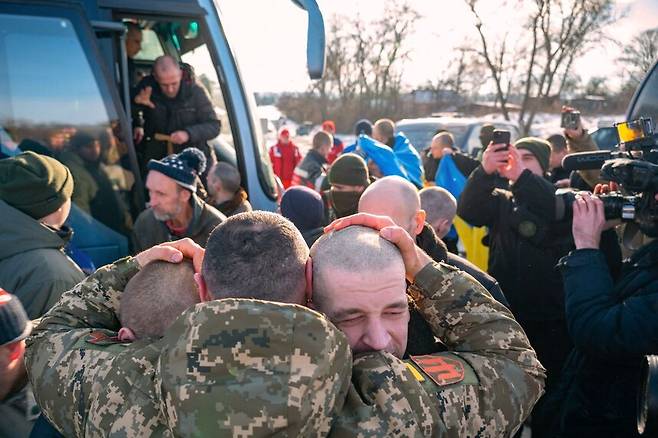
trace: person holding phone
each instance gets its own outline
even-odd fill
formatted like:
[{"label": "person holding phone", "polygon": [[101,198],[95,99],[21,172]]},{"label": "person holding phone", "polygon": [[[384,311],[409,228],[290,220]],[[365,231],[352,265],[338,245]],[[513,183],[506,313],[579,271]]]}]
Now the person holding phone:
[{"label": "person holding phone", "polygon": [[[547,388],[558,381],[562,366],[572,346],[565,322],[563,284],[555,268],[559,259],[573,248],[569,224],[557,224],[551,219],[555,217],[555,187],[545,176],[549,168],[550,144],[541,138],[527,137],[510,144],[506,131],[497,131],[484,153],[482,163],[470,176],[459,200],[457,214],[471,225],[489,227],[488,244],[490,248],[488,271],[499,283],[509,301],[512,312],[526,332],[542,363],[547,370]],[[545,416],[532,414],[533,438],[545,430],[543,418],[550,418],[550,412]],[[508,180],[508,188],[499,188],[500,179]]]},{"label": "person holding phone", "polygon": [[[586,129],[584,129],[580,112],[574,108],[569,106],[563,106],[561,114],[561,126],[564,130],[564,134],[567,144],[567,150],[569,154],[574,153],[598,150],[598,147]],[[581,190],[591,191],[595,188],[596,184],[604,182],[600,180],[600,170],[597,169],[593,170],[580,170],[573,172],[570,177],[569,186]]]}]

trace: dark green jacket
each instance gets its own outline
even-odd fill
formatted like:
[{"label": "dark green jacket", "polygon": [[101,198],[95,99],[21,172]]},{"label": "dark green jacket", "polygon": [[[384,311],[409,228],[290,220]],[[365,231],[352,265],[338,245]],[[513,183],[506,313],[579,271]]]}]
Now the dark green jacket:
[{"label": "dark green jacket", "polygon": [[85,276],[75,263],[64,254],[63,249],[67,242],[54,231],[29,216],[1,201],[0,202],[0,271],[0,285],[6,290],[18,296],[30,319],[38,318],[51,308],[64,292],[80,282]]},{"label": "dark green jacket", "polygon": [[[160,243],[179,239],[179,237],[173,236],[165,223],[156,219],[151,208],[141,212],[136,221],[133,231],[133,249],[135,253],[138,253]],[[210,234],[214,228],[226,219],[226,216],[210,205],[206,203],[193,194],[192,199],[194,211],[192,220],[184,237],[189,237],[204,248]]]}]

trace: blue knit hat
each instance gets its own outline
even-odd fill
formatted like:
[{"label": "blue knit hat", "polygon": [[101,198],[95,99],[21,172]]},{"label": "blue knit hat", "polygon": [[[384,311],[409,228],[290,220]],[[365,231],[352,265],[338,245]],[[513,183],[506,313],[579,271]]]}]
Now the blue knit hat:
[{"label": "blue knit hat", "polygon": [[202,151],[193,147],[184,149],[181,153],[170,155],[161,160],[150,160],[148,164],[148,169],[157,171],[175,180],[177,184],[195,193],[197,189],[196,185],[197,179],[204,171],[206,167],[206,158]]},{"label": "blue knit hat", "polygon": [[282,215],[288,219],[302,232],[318,228],[322,226],[324,222],[324,205],[321,197],[316,191],[304,186],[293,186],[286,190],[282,196],[280,206]]},{"label": "blue knit hat", "polygon": [[30,333],[32,328],[32,324],[18,298],[14,295],[8,293],[0,287],[0,346],[25,339]]}]

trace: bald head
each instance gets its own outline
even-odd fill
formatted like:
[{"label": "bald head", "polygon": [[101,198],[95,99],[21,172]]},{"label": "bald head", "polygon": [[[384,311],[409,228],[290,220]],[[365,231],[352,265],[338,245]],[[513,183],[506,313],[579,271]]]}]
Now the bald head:
[{"label": "bald head", "polygon": [[386,216],[390,217],[397,225],[403,228],[413,237],[419,233],[418,224],[420,219],[421,229],[424,222],[424,213],[420,214],[422,212],[420,200],[416,187],[411,183],[405,179],[398,176],[389,176],[380,179],[369,186],[362,194],[359,202],[358,211],[361,213],[367,213]]},{"label": "bald head", "polygon": [[172,57],[168,55],[164,55],[157,58],[154,63],[153,68],[154,77],[164,95],[170,98],[175,98],[177,95],[179,90],[182,77],[182,72],[177,61]]},{"label": "bald head", "polygon": [[377,140],[390,146],[391,140],[395,134],[395,124],[392,120],[388,119],[380,119],[375,122],[373,129],[373,137]]},{"label": "bald head", "polygon": [[311,247],[311,255],[313,262],[313,302],[316,308],[323,313],[346,334],[351,347],[356,352],[385,350],[401,357],[405,350],[407,341],[408,305],[406,294],[405,271],[403,260],[398,250],[394,245],[380,237],[378,232],[369,228],[353,226],[323,236]]},{"label": "bald head", "polygon": [[422,208],[426,213],[426,220],[434,229],[439,238],[443,238],[449,231],[455,217],[457,208],[457,202],[453,195],[444,188],[435,186],[422,189],[419,193]]},{"label": "bald head", "polygon": [[430,147],[430,151],[434,159],[440,159],[443,155],[444,149],[454,149],[454,137],[450,133],[446,131],[441,132],[436,134],[432,139]]}]

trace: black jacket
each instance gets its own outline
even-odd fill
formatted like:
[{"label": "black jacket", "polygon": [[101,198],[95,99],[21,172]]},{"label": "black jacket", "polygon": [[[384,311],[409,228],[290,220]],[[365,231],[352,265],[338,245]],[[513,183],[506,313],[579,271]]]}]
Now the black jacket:
[{"label": "black jacket", "polygon": [[553,437],[635,437],[636,400],[641,362],[644,355],[658,354],[658,319],[656,315],[658,307],[658,239],[639,249],[624,265],[617,281],[608,268],[604,254],[601,250],[587,249],[573,251],[559,263],[564,279],[567,321],[575,347],[565,366],[563,378],[557,391],[546,395],[551,402],[562,406]]},{"label": "black jacket", "polygon": [[192,81],[182,80],[178,94],[175,98],[169,98],[163,94],[159,86],[152,76],[148,76],[141,81],[137,88],[138,92],[149,85],[153,88],[151,99],[156,108],[150,108],[137,105],[135,109],[143,111],[144,119],[144,130],[146,139],[152,138],[156,133],[169,134],[178,130],[185,130],[189,135],[189,142],[184,145],[174,145],[174,152],[177,153],[185,147],[196,147],[209,156],[210,149],[206,142],[220,134],[220,122],[203,87]]},{"label": "black jacket", "polygon": [[[488,273],[498,280],[508,299],[513,313],[520,320],[543,321],[564,319],[564,297],[562,280],[556,267],[558,260],[574,248],[570,221],[555,222],[557,204],[554,187],[548,180],[525,170],[509,190],[494,188],[498,177],[486,174],[481,165],[471,174],[460,197],[457,214],[472,226],[489,226],[489,256]],[[613,230],[603,235],[602,243],[611,266],[620,262],[621,252]]]},{"label": "black jacket", "polygon": [[568,224],[554,224],[550,222],[555,216],[555,187],[548,181],[525,170],[510,190],[495,189],[496,176],[487,174],[481,166],[471,174],[461,195],[457,214],[473,226],[489,226],[489,257],[488,272],[499,281],[511,305],[511,309],[517,318],[525,320],[552,320],[564,318],[563,288],[561,279],[555,267],[559,259],[572,249],[571,228]]}]

